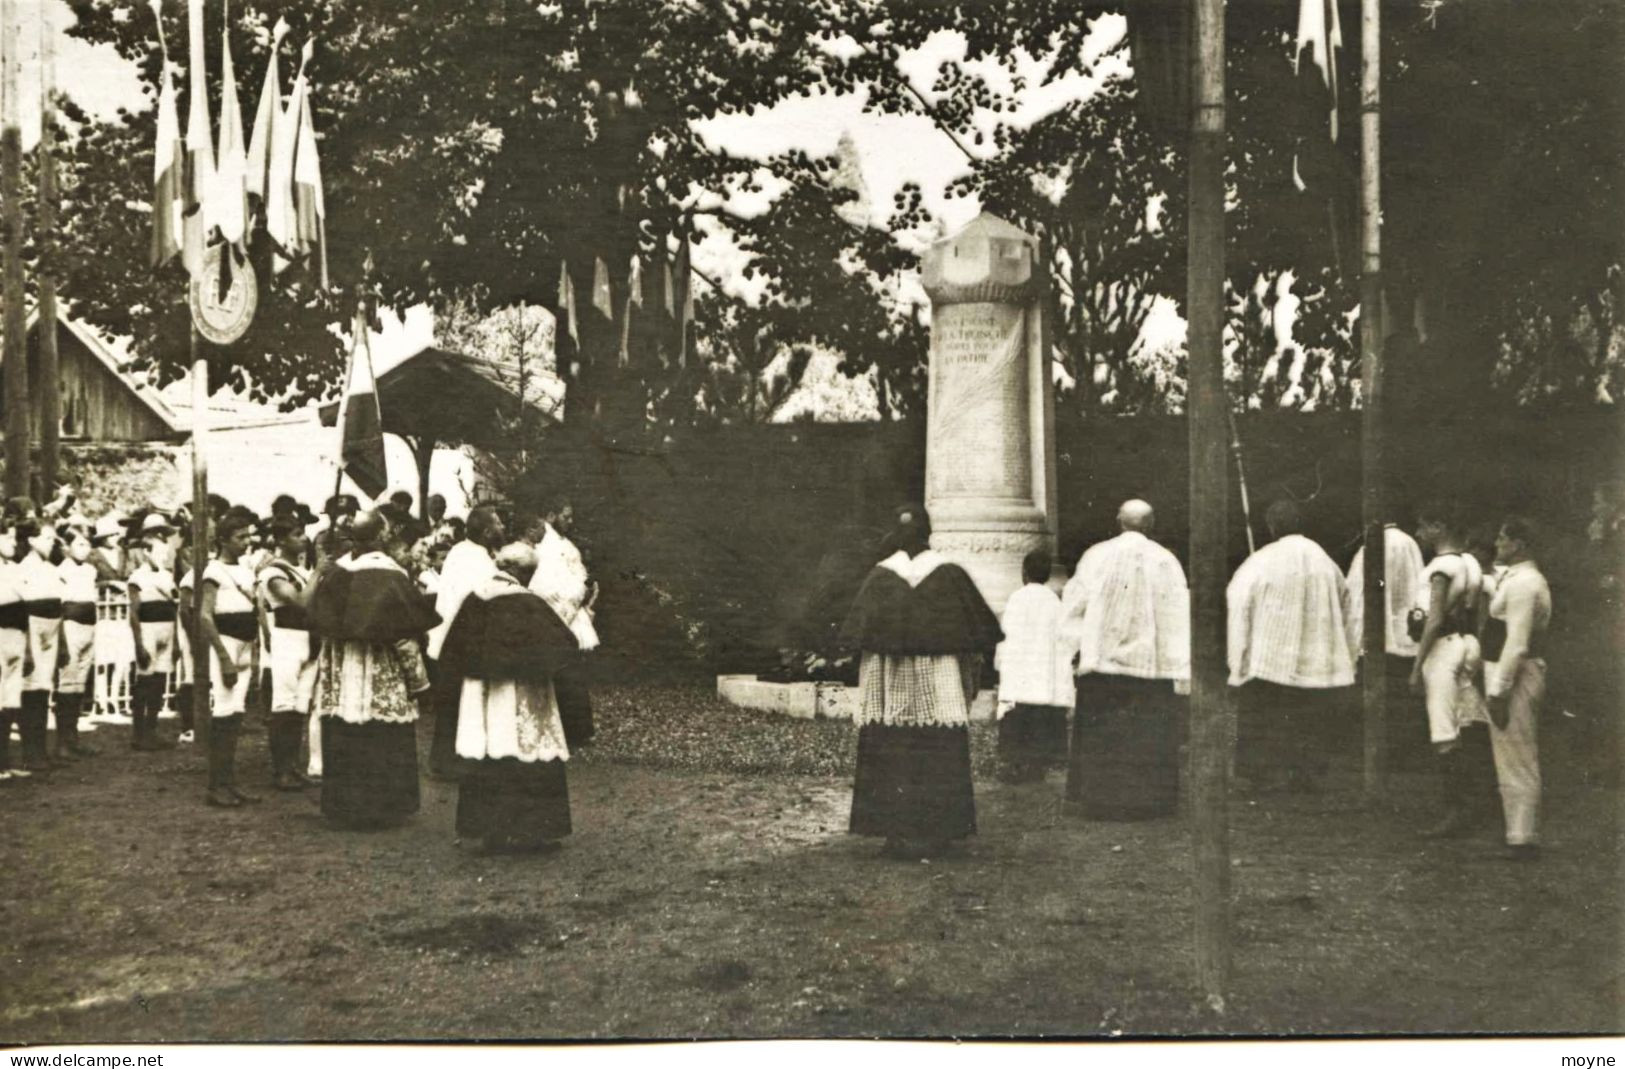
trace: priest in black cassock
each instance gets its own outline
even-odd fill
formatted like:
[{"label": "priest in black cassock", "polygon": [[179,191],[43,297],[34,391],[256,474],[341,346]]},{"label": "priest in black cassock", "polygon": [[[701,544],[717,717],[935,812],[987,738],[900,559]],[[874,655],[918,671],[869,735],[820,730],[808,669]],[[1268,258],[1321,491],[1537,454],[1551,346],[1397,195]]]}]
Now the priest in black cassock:
[{"label": "priest in black cassock", "polygon": [[917,858],[940,852],[949,841],[965,838],[976,832],[968,724],[980,658],[1003,638],[998,621],[965,571],[928,547],[930,524],[923,507],[902,508],[887,547],[894,551],[869,572],[841,629],[842,644],[860,651],[860,728],[850,833],[885,838],[888,855]]},{"label": "priest in black cassock", "polygon": [[419,637],[439,621],[399,562],[382,551],[389,535],[387,519],[375,510],[359,514],[351,527],[352,552],[318,572],[307,602],[307,617],[312,634],[320,638],[313,712],[320,720],[323,761],[322,812],[335,825],[363,828],[384,827],[402,822],[420,807],[415,723],[428,700],[429,685]]},{"label": "priest in black cassock", "polygon": [[536,550],[521,541],[502,548],[495,554],[496,573],[475,588],[462,602],[443,643],[439,663],[443,681],[458,694],[456,749],[460,762],[456,830],[460,839],[478,842],[487,854],[545,849],[572,832],[565,768],[569,754],[553,677],[579,647],[577,637],[541,596],[527,589],[539,563]]}]

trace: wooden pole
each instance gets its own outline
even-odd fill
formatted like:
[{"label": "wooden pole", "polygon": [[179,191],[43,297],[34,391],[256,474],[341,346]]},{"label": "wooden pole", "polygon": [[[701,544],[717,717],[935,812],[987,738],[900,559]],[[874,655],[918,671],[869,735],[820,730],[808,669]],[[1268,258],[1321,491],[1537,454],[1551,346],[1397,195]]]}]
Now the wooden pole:
[{"label": "wooden pole", "polygon": [[30,405],[25,343],[26,315],[22,258],[23,216],[20,200],[22,155],[20,121],[19,0],[0,0],[0,223],[4,224],[0,292],[4,304],[0,360],[3,364],[5,423],[5,493],[8,498],[30,495]]},{"label": "wooden pole", "polygon": [[56,242],[57,177],[55,164],[56,104],[54,27],[47,7],[42,6],[39,14],[42,126],[38,150],[39,176],[38,234],[40,251],[38,288],[39,292],[39,353],[37,389],[40,393],[40,461],[41,499],[46,502],[54,497],[58,483],[61,415],[61,390],[57,341]]},{"label": "wooden pole", "polygon": [[197,743],[208,756],[209,782],[214,783],[214,758],[208,744],[211,727],[210,670],[212,651],[205,640],[202,625],[204,582],[203,574],[208,559],[211,530],[208,496],[207,463],[208,366],[202,355],[198,330],[195,324],[190,328],[190,353],[192,364],[192,480],[193,484],[191,573],[193,578],[191,638],[193,654],[193,723]]},{"label": "wooden pole", "polygon": [[1362,267],[1360,333],[1362,360],[1362,514],[1364,530],[1363,709],[1364,730],[1363,783],[1367,804],[1375,804],[1382,796],[1386,773],[1386,656],[1385,535],[1382,351],[1384,340],[1380,245],[1380,0],[1362,0],[1361,92],[1361,153],[1360,182]]},{"label": "wooden pole", "polygon": [[1226,655],[1227,528],[1228,524],[1227,400],[1223,377],[1225,72],[1224,0],[1191,0],[1194,7],[1191,83],[1192,87],[1189,169],[1188,285],[1187,302],[1189,377],[1191,681],[1190,775],[1194,878],[1196,983],[1211,1009],[1223,1013],[1231,968],[1227,803],[1230,745]]}]

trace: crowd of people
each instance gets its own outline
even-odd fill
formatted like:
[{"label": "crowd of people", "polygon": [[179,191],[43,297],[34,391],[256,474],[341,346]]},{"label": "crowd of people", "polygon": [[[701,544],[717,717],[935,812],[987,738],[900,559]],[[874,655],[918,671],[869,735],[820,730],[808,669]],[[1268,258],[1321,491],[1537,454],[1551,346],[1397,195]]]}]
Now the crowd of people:
[{"label": "crowd of people", "polygon": [[[570,506],[520,518],[488,504],[454,519],[435,495],[418,517],[403,490],[364,510],[349,494],[331,497],[321,518],[286,494],[266,514],[211,498],[198,599],[190,516],[153,509],[88,519],[67,493],[43,508],[17,498],[0,517],[0,783],[33,776],[94,754],[82,737],[106,605],[127,607],[130,747],[143,752],[173,747],[157,723],[167,703],[179,713],[182,743],[194,741],[197,682],[207,671],[208,806],[231,809],[259,800],[240,784],[235,761],[245,714],[264,713],[272,788],[294,793],[319,782],[323,815],[343,827],[385,827],[419,808],[418,719],[433,716],[430,775],[459,781],[457,836],[491,852],[547,849],[572,831],[565,763],[594,734],[590,696],[581,676],[581,653],[596,648],[596,588],[570,535]],[[968,726],[983,656],[995,651],[1001,774],[1020,782],[1066,764],[1065,798],[1091,819],[1151,819],[1175,812],[1190,658],[1189,595],[1180,561],[1156,540],[1152,505],[1134,499],[1118,511],[1119,535],[1086,549],[1060,595],[1050,588],[1052,558],[1039,550],[1024,561],[1024,583],[997,617],[966,572],[932,549],[925,509],[901,509],[884,557],[864,581],[841,630],[860,657],[857,762],[849,830],[884,838],[892,855],[922,857],[976,831]],[[1459,835],[1483,819],[1498,788],[1509,857],[1537,857],[1541,782],[1536,738],[1552,602],[1529,523],[1515,516],[1475,532],[1451,504],[1422,509],[1414,538],[1395,524],[1385,528],[1384,650],[1363,650],[1363,548],[1345,573],[1304,531],[1297,504],[1283,499],[1265,513],[1271,540],[1242,563],[1228,585],[1228,658],[1236,721],[1236,772],[1255,793],[1319,790],[1345,725],[1359,722],[1350,697],[1359,671],[1383,672],[1397,752],[1431,753],[1440,784],[1433,836]]]},{"label": "crowd of people", "polygon": [[[1184,701],[1190,677],[1189,597],[1184,570],[1175,556],[1155,541],[1152,505],[1133,499],[1119,509],[1119,535],[1086,549],[1060,595],[1050,589],[1051,557],[1037,550],[1024,561],[1024,582],[997,620],[966,572],[929,548],[930,520],[922,508],[901,509],[886,557],[871,571],[842,628],[845,642],[860,652],[861,725],[850,831],[885,838],[887,853],[910,857],[929,855],[976,830],[968,726],[980,658],[996,647],[1001,775],[1031,781],[1065,761],[1067,801],[1090,819],[1131,820],[1171,815],[1177,808]],[[1535,560],[1535,530],[1518,516],[1471,531],[1456,505],[1434,504],[1420,511],[1414,538],[1395,524],[1385,527],[1385,648],[1377,655],[1363,649],[1363,547],[1345,573],[1320,545],[1306,536],[1297,503],[1282,499],[1265,513],[1271,540],[1240,565],[1227,587],[1229,684],[1236,718],[1236,773],[1255,794],[1320,790],[1335,748],[1360,722],[1353,688],[1361,671],[1384,672],[1395,753],[1430,754],[1438,775],[1437,822],[1418,831],[1426,837],[1461,836],[1488,818],[1498,788],[1507,858],[1536,859],[1541,785],[1536,730],[1547,678],[1543,647],[1552,609],[1551,591]]]},{"label": "crowd of people", "polygon": [[[593,735],[590,695],[579,673],[579,656],[598,645],[593,620],[597,589],[568,533],[573,515],[567,504],[524,518],[490,504],[452,518],[437,494],[414,516],[412,494],[399,490],[364,510],[351,494],[329,498],[321,518],[287,494],[276,498],[267,516],[212,496],[201,571],[202,597],[196,598],[191,514],[154,508],[88,518],[68,489],[46,506],[15,498],[0,513],[0,784],[27,779],[95,755],[80,726],[84,719],[129,723],[131,750],[147,752],[195,743],[199,678],[207,677],[208,806],[231,809],[261,800],[239,781],[236,758],[245,715],[263,713],[273,789],[293,793],[319,784],[323,815],[338,825],[373,828],[398,823],[419,808],[417,720],[435,714],[432,774],[460,781],[459,836],[490,851],[544,848],[571,831],[564,762]],[[93,681],[98,658],[111,681],[98,705]],[[168,739],[158,723],[168,708],[179,720],[179,735]],[[106,641],[108,627],[127,629],[127,642]]]}]

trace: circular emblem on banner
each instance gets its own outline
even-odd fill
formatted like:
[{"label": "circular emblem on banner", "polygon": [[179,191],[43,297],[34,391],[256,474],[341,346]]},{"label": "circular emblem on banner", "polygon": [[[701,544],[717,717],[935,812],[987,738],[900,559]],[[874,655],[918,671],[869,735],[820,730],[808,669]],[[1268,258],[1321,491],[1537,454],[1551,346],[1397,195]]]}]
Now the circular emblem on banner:
[{"label": "circular emblem on banner", "polygon": [[225,246],[215,245],[207,249],[202,273],[190,282],[189,303],[193,320],[203,338],[216,345],[228,345],[241,338],[251,324],[257,308],[257,282],[252,266],[245,261],[231,264],[229,285],[221,295],[221,273],[224,267]]}]

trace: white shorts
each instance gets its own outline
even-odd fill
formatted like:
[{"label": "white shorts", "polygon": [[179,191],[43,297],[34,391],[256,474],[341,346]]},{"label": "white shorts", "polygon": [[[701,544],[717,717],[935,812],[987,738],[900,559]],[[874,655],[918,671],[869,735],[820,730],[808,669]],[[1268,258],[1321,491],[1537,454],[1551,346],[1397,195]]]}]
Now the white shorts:
[{"label": "white shorts", "polygon": [[1479,642],[1475,636],[1458,633],[1444,636],[1436,640],[1422,666],[1422,673],[1431,741],[1435,743],[1454,742],[1466,724],[1488,721],[1487,707],[1477,681],[1481,660]]},{"label": "white shorts", "polygon": [[20,709],[24,681],[23,664],[26,655],[28,638],[26,630],[12,628],[0,629],[0,709],[13,710]]},{"label": "white shorts", "polygon": [[252,658],[254,643],[240,640],[222,635],[220,641],[237,672],[235,683],[229,690],[224,685],[218,656],[211,656],[209,660],[212,695],[212,717],[219,718],[241,715],[246,711],[248,691],[252,680]]},{"label": "white shorts", "polygon": [[271,635],[272,712],[286,712],[309,713],[313,698],[317,666],[310,647],[309,632],[274,628]]},{"label": "white shorts", "polygon": [[85,692],[89,686],[95,657],[94,641],[96,630],[95,625],[82,623],[71,620],[63,620],[62,643],[65,649],[65,656],[58,674],[56,687],[59,691],[72,694]]},{"label": "white shorts", "polygon": [[50,618],[31,616],[29,620],[29,653],[32,659],[32,671],[25,675],[23,686],[24,691],[40,691],[51,692],[54,688],[63,621],[59,618]]},{"label": "white shorts", "polygon": [[177,650],[176,635],[178,624],[173,621],[161,622],[144,622],[140,624],[143,646],[149,656],[148,667],[139,673],[145,675],[158,675],[169,674],[175,670]]}]

